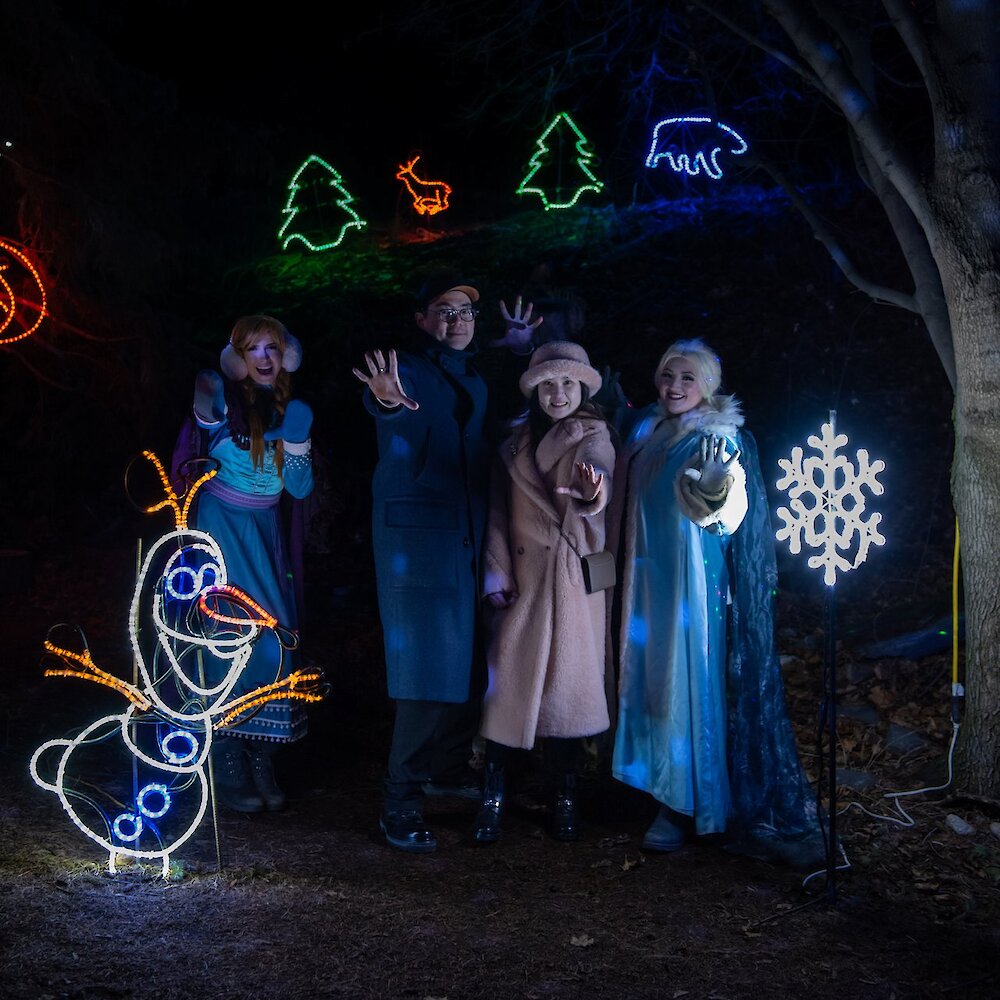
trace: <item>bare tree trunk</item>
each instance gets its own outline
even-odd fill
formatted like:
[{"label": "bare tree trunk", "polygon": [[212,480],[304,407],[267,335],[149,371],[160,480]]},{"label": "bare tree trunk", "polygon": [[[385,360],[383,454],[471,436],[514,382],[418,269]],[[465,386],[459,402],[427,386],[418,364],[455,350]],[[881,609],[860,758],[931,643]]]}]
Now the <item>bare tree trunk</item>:
[{"label": "bare tree trunk", "polygon": [[965,605],[966,641],[965,682],[966,708],[956,760],[957,789],[1000,802],[1000,533],[997,526],[1000,522],[1000,277],[989,240],[978,227],[970,226],[966,207],[952,204],[942,207],[942,231],[951,234],[941,239],[939,262],[950,310],[958,371],[958,384],[954,410],[955,446],[952,473],[952,494],[959,522]]},{"label": "bare tree trunk", "polygon": [[966,623],[966,711],[956,758],[957,789],[1000,802],[1000,488],[1000,150],[996,138],[1000,115],[1000,46],[998,13],[942,1],[938,6],[941,34],[938,45],[926,50],[934,72],[935,164],[928,200],[935,220],[931,242],[951,320],[957,375],[952,493],[960,531]]},{"label": "bare tree trunk", "polygon": [[[1000,802],[1000,444],[1000,151],[996,139],[1000,125],[1000,15],[994,6],[937,0],[937,26],[929,27],[911,4],[901,0],[883,0],[884,9],[924,80],[932,118],[934,170],[920,169],[898,141],[879,107],[877,91],[865,92],[871,52],[858,31],[822,0],[763,0],[764,7],[778,22],[813,75],[816,87],[839,106],[856,142],[870,187],[885,208],[916,283],[912,302],[924,318],[955,391],[952,493],[960,531],[964,580],[966,633],[965,714],[958,751],[955,785],[959,791]],[[840,56],[844,50],[861,62],[856,67]],[[713,0],[701,4],[713,10]]]}]

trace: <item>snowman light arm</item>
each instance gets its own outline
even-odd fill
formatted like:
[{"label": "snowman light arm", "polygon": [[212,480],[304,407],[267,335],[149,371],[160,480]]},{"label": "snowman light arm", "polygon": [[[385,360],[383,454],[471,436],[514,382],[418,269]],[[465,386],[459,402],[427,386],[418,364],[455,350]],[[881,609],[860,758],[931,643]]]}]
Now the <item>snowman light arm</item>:
[{"label": "snowman light arm", "polygon": [[285,699],[309,702],[318,702],[327,695],[321,688],[322,673],[315,671],[296,670],[282,680],[256,688],[222,706],[221,711],[226,713],[214,723],[213,729],[220,730],[232,725],[237,719],[241,719],[249,711],[254,710],[270,701]]},{"label": "snowman light arm", "polygon": [[149,711],[152,707],[150,700],[135,686],[101,669],[93,662],[89,649],[85,647],[81,654],[58,646],[46,639],[43,644],[45,651],[69,663],[78,663],[85,669],[77,670],[68,668],[60,669],[49,668],[44,671],[43,676],[50,677],[73,677],[90,681],[106,686],[122,694],[141,711]]}]

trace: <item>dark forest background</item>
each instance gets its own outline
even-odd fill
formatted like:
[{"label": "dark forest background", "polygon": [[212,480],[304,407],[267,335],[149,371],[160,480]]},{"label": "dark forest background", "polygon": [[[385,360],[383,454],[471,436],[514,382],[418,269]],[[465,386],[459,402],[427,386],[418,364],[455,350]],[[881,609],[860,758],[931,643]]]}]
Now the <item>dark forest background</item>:
[{"label": "dark forest background", "polygon": [[[598,366],[610,365],[637,406],[651,399],[650,372],[664,346],[677,336],[703,335],[721,353],[728,388],[743,399],[768,469],[836,410],[838,427],[890,460],[884,480],[897,512],[894,551],[908,551],[919,573],[930,534],[951,531],[947,493],[949,392],[916,319],[852,291],[779,187],[763,172],[733,160],[721,182],[642,167],[651,122],[666,114],[717,113],[766,149],[794,150],[785,166],[872,266],[892,267],[893,253],[861,186],[844,171],[840,133],[830,111],[781,85],[776,66],[707,30],[684,5],[637,5],[610,12],[597,3],[498,5],[484,21],[480,4],[385,4],[338,14],[331,27],[309,5],[264,18],[220,4],[165,0],[144,4],[40,2],[8,7],[9,53],[0,66],[5,115],[0,172],[0,231],[36,260],[48,289],[50,317],[30,340],[0,347],[0,418],[8,433],[7,487],[0,502],[0,547],[35,549],[159,531],[136,514],[125,487],[126,469],[144,448],[166,456],[189,405],[194,372],[213,365],[237,315],[270,311],[285,321],[306,347],[296,387],[316,410],[314,439],[322,486],[310,541],[314,553],[338,553],[355,569],[366,560],[366,491],[375,445],[350,369],[368,348],[398,342],[413,327],[410,294],[431,266],[456,266],[482,285],[485,309],[479,325],[486,371],[500,364],[486,344],[502,330],[497,302],[523,291],[583,299],[587,320],[579,335]],[[312,152],[335,165],[367,225],[324,254],[280,250],[276,237],[291,175]],[[540,132],[559,110],[570,110],[590,142],[604,190],[567,211],[544,212],[536,197],[515,195]],[[430,173],[453,184],[452,209],[435,217],[418,217],[394,175],[397,164],[419,151]],[[911,484],[905,458],[915,435],[929,435],[940,464]],[[722,90],[707,88],[704,58],[729,59]],[[906,511],[932,512],[907,527]],[[901,125],[921,108],[899,106]]]}]

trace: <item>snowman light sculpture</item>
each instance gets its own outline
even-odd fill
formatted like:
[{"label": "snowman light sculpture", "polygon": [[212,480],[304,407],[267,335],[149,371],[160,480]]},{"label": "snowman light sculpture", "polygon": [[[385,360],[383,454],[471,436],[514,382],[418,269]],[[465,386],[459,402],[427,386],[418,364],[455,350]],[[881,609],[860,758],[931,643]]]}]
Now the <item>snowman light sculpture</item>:
[{"label": "snowman light sculpture", "polygon": [[[37,785],[54,793],[77,828],[108,851],[108,870],[114,874],[119,856],[161,860],[164,878],[169,874],[170,855],[194,834],[205,814],[209,800],[208,762],[214,733],[242,721],[268,701],[279,698],[315,702],[323,698],[320,673],[299,671],[234,698],[232,693],[264,628],[275,632],[283,649],[294,649],[298,639],[245,592],[228,581],[225,560],[216,540],[209,534],[186,526],[190,505],[199,488],[216,473],[214,469],[199,477],[181,501],[156,456],[148,451],[142,454],[154,464],[164,491],[164,499],[145,510],[148,514],[170,506],[177,527],[157,540],[144,558],[131,602],[128,624],[138,683],[126,682],[97,666],[81,633],[78,650],[46,640],[45,652],[63,665],[45,670],[45,676],[72,677],[96,682],[128,699],[127,710],[104,715],[71,738],[49,740],[37,749],[30,760],[30,772]],[[229,665],[220,682],[207,686],[200,663],[206,652]],[[121,760],[129,761],[128,775],[121,775]]]}]

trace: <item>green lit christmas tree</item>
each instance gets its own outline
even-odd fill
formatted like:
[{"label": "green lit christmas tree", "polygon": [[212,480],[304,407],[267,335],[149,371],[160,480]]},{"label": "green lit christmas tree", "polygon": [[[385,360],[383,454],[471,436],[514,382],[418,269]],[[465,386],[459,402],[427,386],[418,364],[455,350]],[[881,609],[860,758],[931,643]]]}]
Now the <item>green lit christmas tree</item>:
[{"label": "green lit christmas tree", "polygon": [[318,156],[310,155],[297,170],[289,184],[289,195],[282,213],[285,218],[278,235],[283,251],[297,239],[312,251],[322,251],[339,245],[350,228],[362,228],[366,224],[351,207],[353,198],[344,186],[341,175],[327,162]]},{"label": "green lit christmas tree", "polygon": [[593,154],[588,148],[589,142],[569,115],[561,112],[555,117],[536,142],[537,150],[531,158],[528,172],[515,193],[519,195],[533,193],[540,197],[545,209],[564,209],[574,206],[584,191],[600,192],[604,185],[595,176],[591,168]]}]

